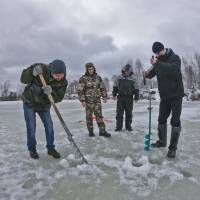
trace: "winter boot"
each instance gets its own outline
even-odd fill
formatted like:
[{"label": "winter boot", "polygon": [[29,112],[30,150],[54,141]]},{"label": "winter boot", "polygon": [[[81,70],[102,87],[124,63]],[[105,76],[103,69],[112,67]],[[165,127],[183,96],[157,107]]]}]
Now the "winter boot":
[{"label": "winter boot", "polygon": [[116,122],[116,127],[115,131],[121,131],[123,126],[123,119],[121,120],[122,119],[117,119]]},{"label": "winter boot", "polygon": [[117,128],[113,131],[118,132],[123,130],[119,128]]},{"label": "winter boot", "polygon": [[35,147],[31,149],[29,149],[30,157],[34,159],[39,159],[39,156]]},{"label": "winter boot", "polygon": [[169,149],[168,154],[167,152],[167,157],[170,158],[175,158],[176,156],[176,150],[173,149]]},{"label": "winter boot", "polygon": [[154,143],[153,143],[150,145],[154,148],[166,147],[167,143],[167,125],[166,123],[164,124],[159,124],[158,127],[158,136],[159,140]]},{"label": "winter boot", "polygon": [[132,119],[127,118],[125,122],[126,128],[126,130],[131,131],[133,130],[131,126],[132,120]]},{"label": "winter boot", "polygon": [[131,126],[127,126],[126,129],[128,131],[132,131],[133,130]]},{"label": "winter boot", "polygon": [[99,136],[110,137],[111,137],[111,133],[110,135],[109,133],[105,131],[106,132],[101,132],[100,131]]},{"label": "winter boot", "polygon": [[60,153],[58,152],[54,149],[48,149],[47,152],[48,155],[50,155],[55,158],[58,159],[61,157]]},{"label": "winter boot", "polygon": [[94,137],[95,136],[93,132],[94,131],[89,131],[89,137]]},{"label": "winter boot", "polygon": [[174,158],[176,157],[176,153],[177,147],[178,142],[181,130],[181,127],[176,127],[172,126],[171,135],[170,144],[168,148],[169,148],[169,150],[167,154],[167,157],[170,158]]}]

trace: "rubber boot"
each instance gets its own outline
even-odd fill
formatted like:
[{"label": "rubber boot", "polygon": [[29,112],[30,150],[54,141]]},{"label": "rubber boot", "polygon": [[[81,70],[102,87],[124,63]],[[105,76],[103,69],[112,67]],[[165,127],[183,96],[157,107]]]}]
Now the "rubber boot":
[{"label": "rubber boot", "polygon": [[158,136],[159,140],[154,143],[151,144],[151,146],[155,148],[166,147],[167,143],[167,125],[166,123],[164,124],[159,124],[158,127]]},{"label": "rubber boot", "polygon": [[168,148],[169,150],[167,154],[167,157],[170,158],[174,158],[176,157],[176,153],[177,147],[178,142],[181,130],[181,127],[176,127],[172,126],[171,135],[170,144]]},{"label": "rubber boot", "polygon": [[106,132],[101,132],[100,131],[99,136],[110,137],[111,137],[111,133],[110,135],[109,133],[105,131]]},{"label": "rubber boot", "polygon": [[133,130],[131,126],[131,125],[127,126],[126,127],[127,132],[128,131],[132,131]]},{"label": "rubber boot", "polygon": [[89,137],[94,137],[95,136],[93,132],[94,131],[89,131]]}]

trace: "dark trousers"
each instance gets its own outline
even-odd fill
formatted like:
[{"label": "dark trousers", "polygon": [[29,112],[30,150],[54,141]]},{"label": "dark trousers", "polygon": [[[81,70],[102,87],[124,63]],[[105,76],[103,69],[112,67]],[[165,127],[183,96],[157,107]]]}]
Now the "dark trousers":
[{"label": "dark trousers", "polygon": [[160,101],[159,114],[158,120],[159,124],[164,124],[166,123],[168,118],[171,112],[172,115],[171,120],[171,125],[175,127],[179,127],[181,126],[180,117],[182,109],[182,98],[177,98],[173,99],[163,100]]},{"label": "dark trousers", "polygon": [[126,128],[130,128],[131,127],[132,119],[133,102],[133,97],[119,96],[118,97],[117,103],[116,118],[116,128],[118,129],[122,129],[123,125],[123,116],[125,110],[125,124]]}]

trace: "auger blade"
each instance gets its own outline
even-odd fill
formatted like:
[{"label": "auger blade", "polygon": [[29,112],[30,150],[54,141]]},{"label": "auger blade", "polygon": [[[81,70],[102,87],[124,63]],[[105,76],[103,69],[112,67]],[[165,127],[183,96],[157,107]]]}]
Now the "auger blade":
[{"label": "auger blade", "polygon": [[145,151],[149,151],[150,150],[150,146],[145,146],[144,149]]}]

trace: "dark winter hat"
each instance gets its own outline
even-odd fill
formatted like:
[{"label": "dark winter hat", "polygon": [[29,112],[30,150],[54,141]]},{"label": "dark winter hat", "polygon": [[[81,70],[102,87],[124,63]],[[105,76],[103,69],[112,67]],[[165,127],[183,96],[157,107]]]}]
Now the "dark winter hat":
[{"label": "dark winter hat", "polygon": [[158,53],[162,50],[164,49],[164,45],[162,43],[158,42],[154,42],[152,46],[152,49],[153,53]]},{"label": "dark winter hat", "polygon": [[86,62],[85,67],[87,71],[89,69],[87,68],[94,67],[94,64],[92,63],[87,63]]},{"label": "dark winter hat", "polygon": [[53,62],[49,64],[49,67],[48,67],[52,74],[62,74],[62,73],[66,74],[66,68],[65,63],[61,60],[56,59],[56,60],[53,61]]}]

